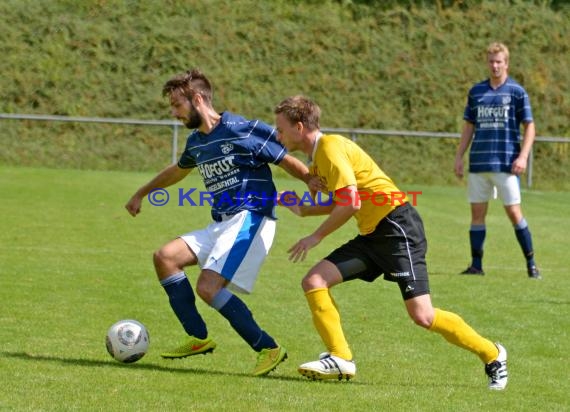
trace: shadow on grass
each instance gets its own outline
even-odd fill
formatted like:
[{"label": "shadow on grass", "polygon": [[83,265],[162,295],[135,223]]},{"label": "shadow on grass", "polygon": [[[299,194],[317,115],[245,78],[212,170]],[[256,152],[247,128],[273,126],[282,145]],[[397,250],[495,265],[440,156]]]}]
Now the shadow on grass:
[{"label": "shadow on grass", "polygon": [[[129,368],[133,370],[141,370],[162,371],[170,373],[184,373],[219,376],[232,376],[248,378],[255,378],[249,373],[240,373],[214,370],[210,370],[190,368],[168,367],[152,363],[136,363],[126,364],[111,360],[105,360],[70,358],[55,356],[25,353],[26,352],[0,352],[0,355],[7,358],[14,358],[27,361],[60,363],[66,365],[111,368],[118,368],[122,369]],[[269,375],[261,378],[265,379],[271,379],[284,381],[301,382],[306,382],[308,378],[300,377],[293,377]],[[351,385],[372,385],[371,383],[355,382],[350,382]],[[328,383],[337,382],[335,379],[328,381],[319,381],[319,383]]]}]

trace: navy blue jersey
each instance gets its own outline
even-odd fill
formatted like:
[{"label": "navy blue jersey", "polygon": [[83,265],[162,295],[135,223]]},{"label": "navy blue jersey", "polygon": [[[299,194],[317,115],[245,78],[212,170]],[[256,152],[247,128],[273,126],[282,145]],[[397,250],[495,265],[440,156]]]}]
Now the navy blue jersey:
[{"label": "navy blue jersey", "polygon": [[179,168],[198,168],[209,196],[209,202],[212,206],[212,218],[218,222],[223,214],[235,214],[243,210],[254,211],[275,219],[274,209],[276,192],[269,163],[278,164],[288,152],[276,139],[276,132],[274,128],[258,120],[248,120],[240,116],[227,112],[222,112],[219,124],[207,135],[195,129],[188,137],[185,149],[178,162]]},{"label": "navy blue jersey", "polygon": [[469,160],[469,172],[475,173],[480,172],[500,172],[511,173],[512,164],[520,152],[520,130],[521,122],[529,123],[533,121],[531,107],[528,95],[524,88],[508,76],[506,82],[496,89],[492,88],[488,79],[473,86],[469,92],[467,103],[464,113],[464,120],[474,123],[475,131],[471,146]]}]

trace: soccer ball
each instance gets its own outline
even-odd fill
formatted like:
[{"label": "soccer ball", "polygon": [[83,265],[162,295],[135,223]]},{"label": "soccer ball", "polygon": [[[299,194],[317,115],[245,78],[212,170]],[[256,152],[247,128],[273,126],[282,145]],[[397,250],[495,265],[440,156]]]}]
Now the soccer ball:
[{"label": "soccer ball", "polygon": [[106,336],[106,347],[109,354],[116,360],[123,363],[132,363],[137,361],[143,357],[147,352],[150,340],[148,332],[143,324],[135,320],[127,319],[129,320],[121,320],[112,325],[109,329]]}]

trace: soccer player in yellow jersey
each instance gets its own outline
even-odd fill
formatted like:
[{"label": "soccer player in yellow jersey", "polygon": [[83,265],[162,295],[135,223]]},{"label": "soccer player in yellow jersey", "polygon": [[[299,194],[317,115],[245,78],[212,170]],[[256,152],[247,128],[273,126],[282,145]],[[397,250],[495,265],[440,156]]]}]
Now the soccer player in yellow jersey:
[{"label": "soccer player in yellow jersey", "polygon": [[398,284],[409,315],[417,325],[440,334],[448,341],[477,355],[484,363],[490,389],[501,390],[507,386],[507,354],[504,347],[481,336],[458,315],[432,306],[425,257],[427,246],[422,220],[415,209],[393,182],[363,150],[350,140],[338,135],[325,135],[320,132],[320,107],[304,96],[293,96],[284,100],[275,108],[277,139],[290,151],[300,150],[309,156],[311,173],[320,179],[323,191],[332,192],[334,201],[326,205],[319,202],[302,202],[296,194],[283,195],[279,202],[298,216],[329,215],[313,233],[301,239],[289,249],[290,261],[304,260],[308,251],[354,216],[357,221],[359,234],[312,267],[302,281],[302,286],[312,314],[313,322],[327,350],[318,360],[302,364],[298,369],[299,373],[313,379],[349,379],[355,376],[356,368],[351,351],[342,329],[340,315],[330,291],[337,284],[357,279],[370,282],[384,274],[384,279]]}]

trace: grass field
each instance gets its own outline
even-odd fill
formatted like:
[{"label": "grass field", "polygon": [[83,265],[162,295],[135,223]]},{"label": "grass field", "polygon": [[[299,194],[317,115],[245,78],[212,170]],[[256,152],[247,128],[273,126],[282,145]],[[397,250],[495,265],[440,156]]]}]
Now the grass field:
[{"label": "grass field", "polygon": [[[218,346],[214,354],[170,362],[160,358],[159,351],[179,342],[183,334],[154,275],[151,252],[179,233],[203,226],[210,219],[207,208],[170,206],[154,207],[145,202],[142,214],[132,219],[122,207],[136,188],[150,178],[151,174],[0,167],[0,410],[58,411],[62,410],[117,411],[380,411],[561,411],[570,409],[568,363],[570,284],[568,242],[570,238],[569,193],[525,191],[523,208],[534,236],[536,255],[545,280],[528,281],[521,252],[499,202],[491,204],[485,259],[487,276],[470,278],[456,276],[469,262],[468,228],[469,218],[464,188],[409,186],[401,190],[422,190],[417,202],[428,233],[432,296],[436,307],[457,312],[482,334],[505,345],[509,353],[509,386],[505,392],[488,392],[482,366],[476,357],[447,343],[440,336],[417,328],[407,317],[396,285],[380,280],[371,284],[354,282],[336,287],[333,292],[344,319],[344,327],[358,363],[358,377],[352,382],[311,382],[296,373],[298,364],[315,358],[323,349],[313,328],[299,282],[312,263],[356,232],[352,222],[311,251],[307,262],[288,264],[286,249],[320,222],[320,218],[300,219],[280,209],[278,231],[274,246],[253,294],[244,298],[260,323],[289,350],[289,359],[267,378],[250,377],[256,356],[216,312],[199,301],[199,307]],[[123,365],[110,358],[104,347],[105,332],[112,323],[123,318],[137,318],[148,327],[152,339],[148,355],[135,364]],[[297,182],[278,177],[279,189],[302,188]],[[196,177],[190,177],[179,188],[202,187]],[[192,283],[197,271],[189,270]]]}]

